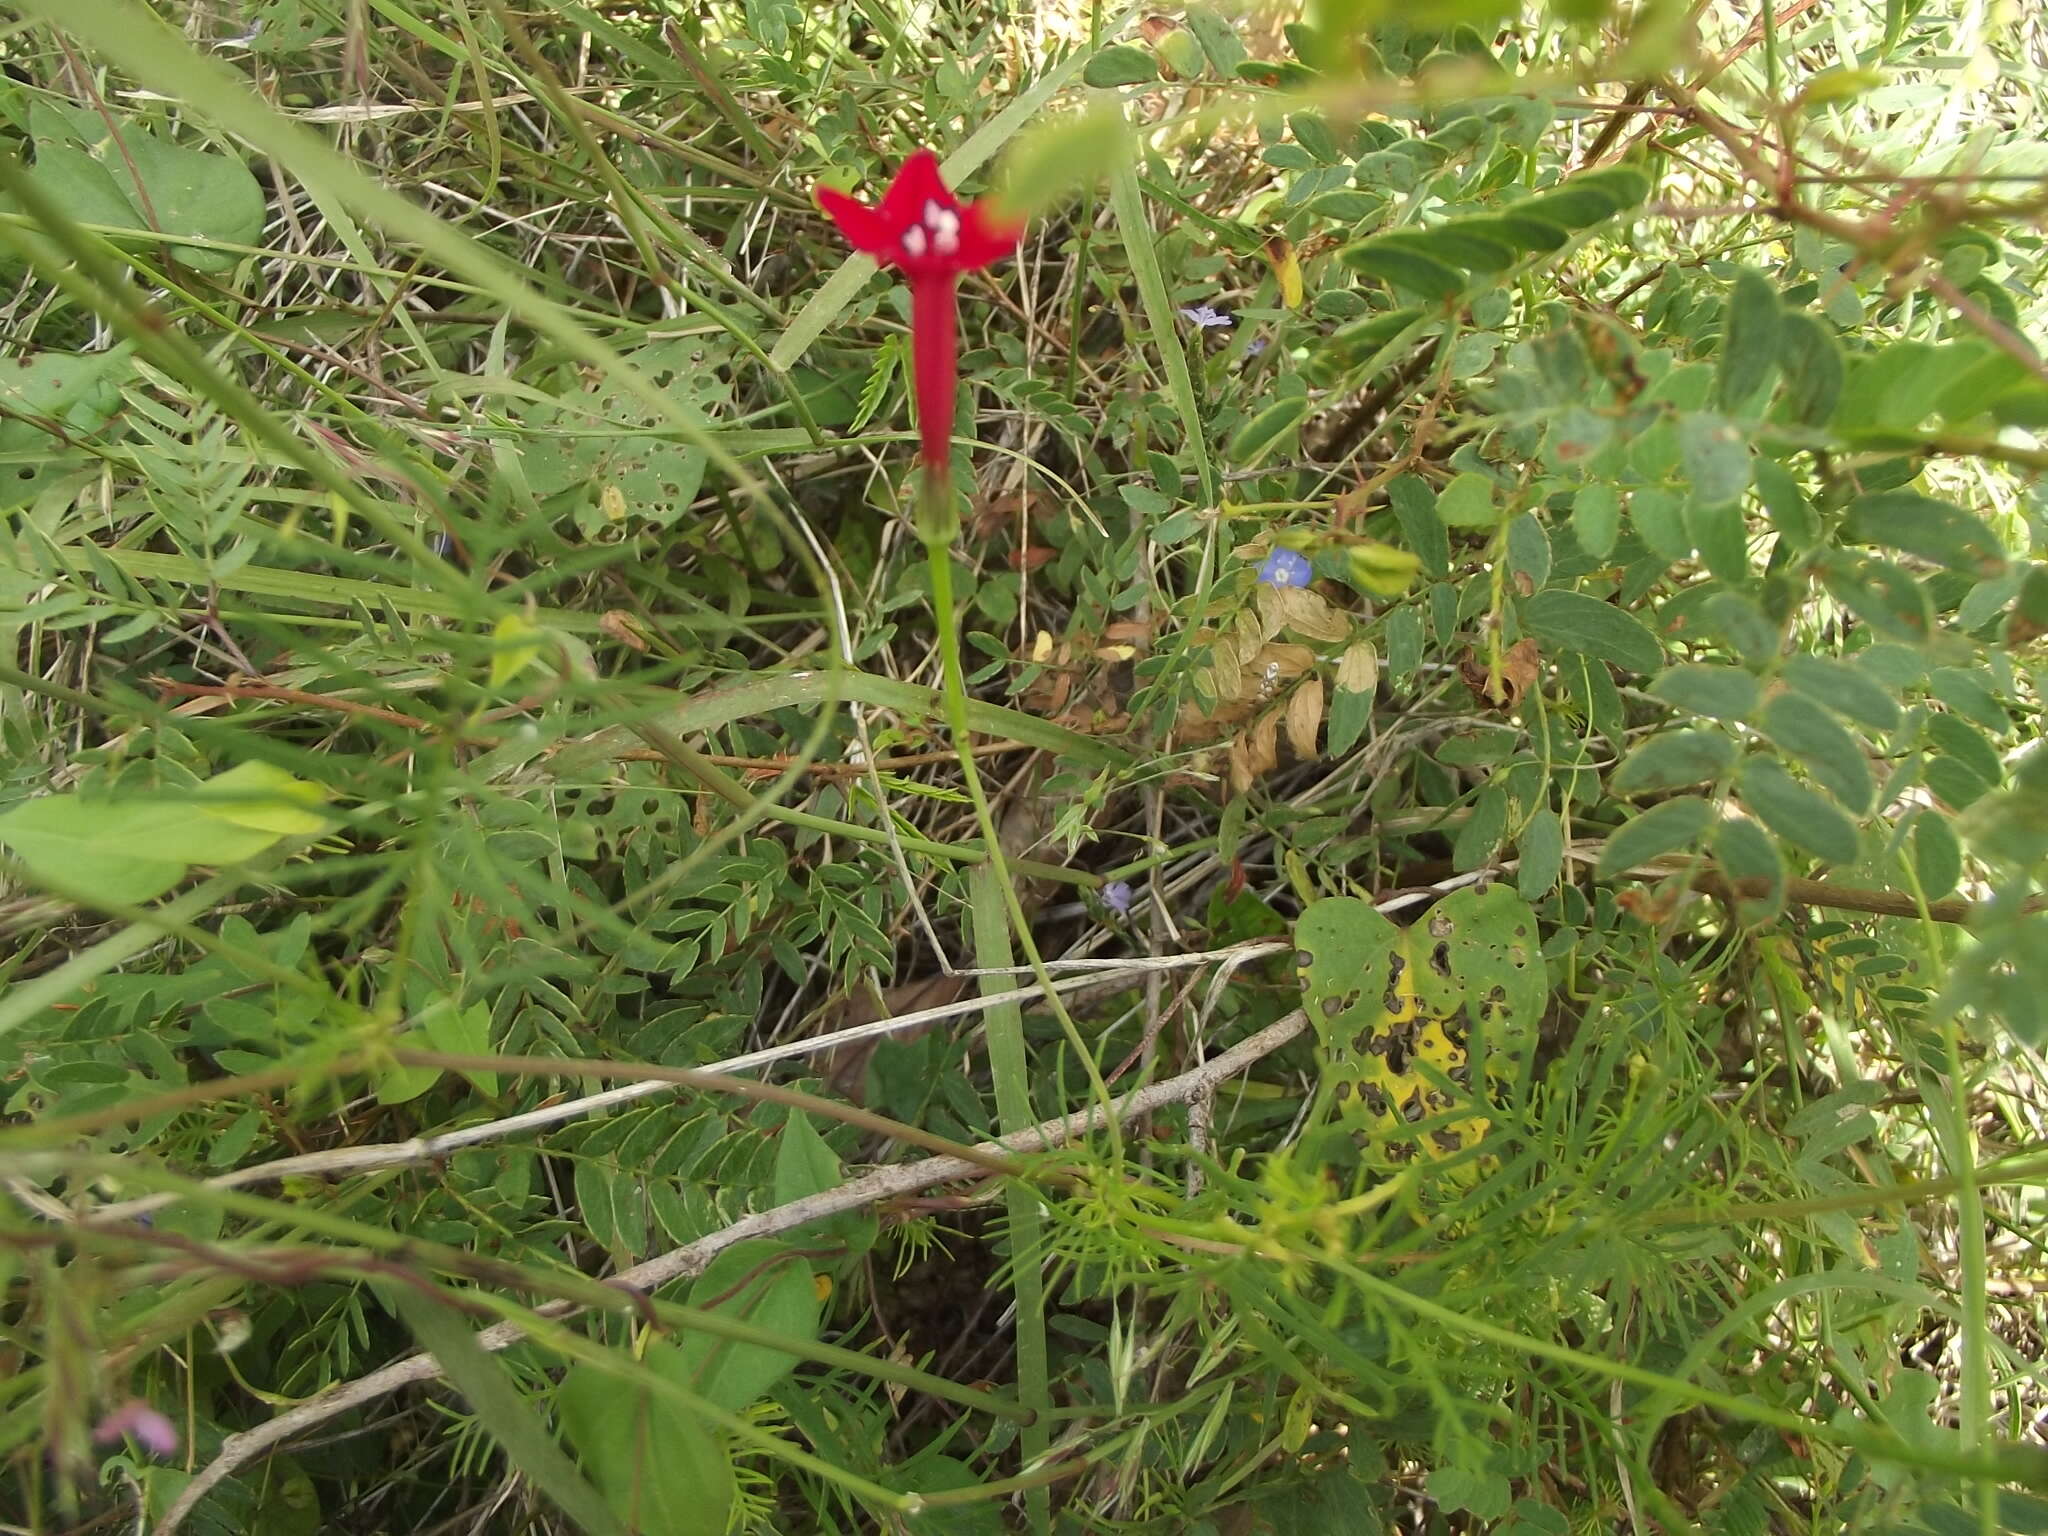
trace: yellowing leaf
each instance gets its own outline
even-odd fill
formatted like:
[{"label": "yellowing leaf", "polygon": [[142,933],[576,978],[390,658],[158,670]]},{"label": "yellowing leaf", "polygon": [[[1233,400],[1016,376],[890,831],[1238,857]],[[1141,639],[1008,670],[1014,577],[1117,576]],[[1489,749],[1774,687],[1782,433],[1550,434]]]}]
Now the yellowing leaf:
[{"label": "yellowing leaf", "polygon": [[1389,598],[1401,596],[1408,590],[1420,568],[1420,559],[1413,553],[1374,541],[1367,540],[1347,547],[1346,556],[1350,575],[1355,584],[1374,595]]},{"label": "yellowing leaf", "polygon": [[1273,269],[1283,305],[1288,308],[1300,308],[1304,297],[1304,285],[1299,258],[1292,243],[1283,237],[1274,236],[1265,243],[1265,254]]},{"label": "yellowing leaf", "polygon": [[493,651],[490,669],[491,687],[501,687],[512,681],[538,658],[542,649],[538,638],[544,631],[520,613],[507,613],[493,628]]},{"label": "yellowing leaf", "polygon": [[206,784],[204,810],[207,816],[241,827],[288,836],[311,836],[326,831],[333,822],[311,808],[321,805],[328,793],[322,786],[299,779],[267,762],[250,761],[213,776]]}]

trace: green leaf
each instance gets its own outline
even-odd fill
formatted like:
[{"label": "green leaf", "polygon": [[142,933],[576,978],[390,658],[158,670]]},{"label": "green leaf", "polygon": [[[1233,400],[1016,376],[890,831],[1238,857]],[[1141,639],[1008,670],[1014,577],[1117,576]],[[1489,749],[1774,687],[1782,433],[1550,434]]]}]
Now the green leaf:
[{"label": "green leaf", "polygon": [[[490,1034],[491,1009],[488,1002],[480,1001],[459,1009],[449,1002],[427,1008],[421,1020],[421,1027],[434,1050],[455,1055],[487,1055],[492,1049]],[[464,1071],[464,1076],[488,1096],[495,1097],[499,1091],[499,1076],[494,1070]]]},{"label": "green leaf", "polygon": [[1924,719],[1923,730],[1927,739],[1937,750],[1958,760],[1989,787],[1998,785],[2004,778],[2003,762],[1994,744],[1979,730],[1954,714],[1930,713]]},{"label": "green leaf", "polygon": [[1988,526],[1980,519],[1962,509],[1911,490],[1900,489],[1862,496],[1852,503],[1843,530],[1845,537],[1859,542],[1900,549],[1930,561],[1988,580],[2005,572],[2007,555]]},{"label": "green leaf", "polygon": [[1948,819],[1935,811],[1923,807],[1912,813],[1910,836],[1912,865],[1920,893],[1928,901],[1936,900],[1954,890],[1962,876],[1962,853],[1959,840]]},{"label": "green leaf", "polygon": [[[155,222],[143,224],[165,234],[187,235],[233,244],[254,245],[260,242],[267,210],[263,189],[243,162],[222,153],[180,146],[132,129],[122,133],[124,161],[138,178]],[[173,259],[198,271],[224,274],[242,259],[234,254],[173,245]],[[142,197],[130,196],[141,211]]]},{"label": "green leaf", "polygon": [[575,1166],[574,1186],[581,1222],[592,1239],[614,1256],[636,1260],[646,1247],[646,1218],[638,1179],[599,1157],[591,1156],[580,1159]]},{"label": "green leaf", "polygon": [[1148,49],[1130,44],[1119,43],[1104,47],[1089,59],[1082,72],[1083,83],[1096,88],[1110,88],[1148,83],[1158,78],[1159,70],[1157,56]]},{"label": "green leaf", "polygon": [[1505,238],[1500,230],[1486,227],[1479,220],[1456,220],[1419,232],[1424,243],[1417,247],[1423,254],[1477,276],[1504,270],[1520,259],[1520,249]]},{"label": "green leaf", "polygon": [[1775,915],[1783,903],[1786,870],[1776,843],[1755,822],[1744,816],[1726,816],[1716,825],[1710,843],[1714,857],[1730,880],[1738,883],[1762,880],[1768,887],[1763,895],[1740,894],[1737,906],[1744,922],[1761,922]]},{"label": "green leaf", "polygon": [[1654,671],[1663,660],[1663,650],[1655,635],[1633,615],[1587,594],[1554,587],[1537,594],[1519,605],[1523,624],[1540,643],[1548,648],[1572,651],[1639,672]]},{"label": "green leaf", "polygon": [[1495,499],[1497,487],[1488,476],[1474,471],[1466,471],[1456,475],[1436,498],[1435,510],[1442,523],[1452,526],[1492,528],[1499,522],[1499,511]]},{"label": "green leaf", "polygon": [[1247,59],[1247,53],[1232,23],[1214,8],[1206,5],[1189,7],[1185,15],[1185,23],[1202,48],[1216,74],[1225,79],[1232,78],[1239,65]]},{"label": "green leaf", "polygon": [[1453,840],[1451,858],[1453,869],[1461,872],[1476,869],[1491,860],[1505,830],[1508,808],[1507,797],[1496,782],[1488,786],[1476,799],[1467,818]]},{"label": "green leaf", "polygon": [[[820,1321],[820,1304],[810,1266],[785,1245],[767,1240],[751,1240],[728,1248],[715,1257],[691,1287],[690,1304],[750,1323],[756,1327],[803,1343],[816,1340]],[[764,1345],[700,1332],[686,1334],[677,1349],[678,1379],[714,1405],[736,1414],[751,1405],[797,1364],[797,1356]]]},{"label": "green leaf", "polygon": [[1702,615],[1713,632],[1748,662],[1759,665],[1777,654],[1781,638],[1778,630],[1754,602],[1737,592],[1723,591],[1712,595],[1702,607]]},{"label": "green leaf", "polygon": [[1388,486],[1389,500],[1406,543],[1420,561],[1422,570],[1434,578],[1449,574],[1450,548],[1443,520],[1437,515],[1436,499],[1425,482],[1415,475],[1405,473],[1396,477]]},{"label": "green leaf", "polygon": [[1461,218],[1439,227],[1532,255],[1545,255],[1562,248],[1571,238],[1570,230],[1555,221],[1531,215],[1518,206],[1499,215]]},{"label": "green leaf", "polygon": [[1800,488],[1784,465],[1773,459],[1761,458],[1755,461],[1753,470],[1757,491],[1772,525],[1781,539],[1795,551],[1809,550],[1819,543],[1822,533],[1820,522]]},{"label": "green leaf", "polygon": [[1979,670],[1946,666],[1930,669],[1927,686],[1931,696],[1945,705],[1950,712],[1964,717],[1995,736],[2003,736],[2012,729],[2013,722]]},{"label": "green leaf", "polygon": [[1709,504],[1696,499],[1687,504],[1685,518],[1689,535],[1708,571],[1719,580],[1735,585],[1745,582],[1750,575],[1747,522],[1740,502],[1732,500]]},{"label": "green leaf", "polygon": [[1280,399],[1262,409],[1243,425],[1232,439],[1228,452],[1231,461],[1243,468],[1253,467],[1269,453],[1281,439],[1296,428],[1309,412],[1312,403],[1304,395]]},{"label": "green leaf", "polygon": [[1748,489],[1751,475],[1750,447],[1744,434],[1734,423],[1721,416],[1703,412],[1682,414],[1677,425],[1682,464],[1697,503],[1710,506],[1734,501]]},{"label": "green leaf", "polygon": [[1753,675],[1743,669],[1719,664],[1687,663],[1669,668],[1650,684],[1648,692],[1680,708],[1712,719],[1746,720],[1757,707],[1761,688]]},{"label": "green leaf", "polygon": [[1724,308],[1723,337],[1717,371],[1717,402],[1723,412],[1734,412],[1756,395],[1776,370],[1782,334],[1782,311],[1775,288],[1755,268],[1740,268]]},{"label": "green leaf", "polygon": [[1933,607],[1927,593],[1913,573],[1895,563],[1872,557],[1861,557],[1840,550],[1828,553],[1821,565],[1822,582],[1828,593],[1882,636],[1910,643],[1926,643],[1934,628]]},{"label": "green leaf", "polygon": [[1736,747],[1725,735],[1712,730],[1689,729],[1659,733],[1647,739],[1621,763],[1610,778],[1610,788],[1616,795],[1715,782],[1735,763]]},{"label": "green leaf", "polygon": [[1840,347],[1831,329],[1803,310],[1781,314],[1780,361],[1785,380],[1781,398],[1785,417],[1793,424],[1818,427],[1827,424],[1835,415],[1844,385],[1845,367]]},{"label": "green leaf", "polygon": [[1535,812],[1517,840],[1517,890],[1523,898],[1532,902],[1539,900],[1555,886],[1561,872],[1564,844],[1562,821],[1555,811],[1545,808]]},{"label": "green leaf", "polygon": [[509,1464],[516,1467],[587,1533],[620,1533],[623,1529],[601,1493],[585,1479],[547,1429],[506,1368],[480,1346],[468,1321],[451,1306],[422,1295],[410,1285],[394,1284],[378,1288],[399,1314],[506,1455]]},{"label": "green leaf", "polygon": [[1527,582],[1525,591],[1532,592],[1542,589],[1548,580],[1552,564],[1552,551],[1549,538],[1541,522],[1532,513],[1524,512],[1510,522],[1507,531],[1507,554],[1509,571]]},{"label": "green leaf", "polygon": [[1874,794],[1874,782],[1862,748],[1842,725],[1806,697],[1787,692],[1775,696],[1765,704],[1760,721],[1763,731],[1780,747],[1802,760],[1818,781],[1836,795],[1849,811],[1860,814],[1869,811]]},{"label": "green leaf", "polygon": [[1685,795],[1652,806],[1618,829],[1605,843],[1596,872],[1601,879],[1611,879],[1669,853],[1696,844],[1716,819],[1711,805],[1702,799]]},{"label": "green leaf", "polygon": [[1855,824],[1833,801],[1797,782],[1782,766],[1766,756],[1746,759],[1738,779],[1738,790],[1746,807],[1778,837],[1832,864],[1852,864],[1858,859],[1860,845]]},{"label": "green leaf", "polygon": [[[664,1394],[586,1362],[570,1368],[554,1395],[560,1430],[613,1510],[634,1532],[724,1532],[735,1493],[731,1463],[704,1425]],[[685,1373],[676,1346],[657,1339],[648,1343],[641,1361],[647,1370],[669,1380]]]},{"label": "green leaf", "polygon": [[1589,555],[1604,560],[1614,549],[1618,537],[1620,521],[1620,500],[1618,491],[1610,484],[1602,482],[1586,486],[1573,498],[1572,529],[1581,548]]},{"label": "green leaf", "polygon": [[1862,669],[1833,658],[1800,652],[1786,659],[1780,675],[1798,692],[1831,708],[1843,717],[1878,730],[1894,729],[1900,722],[1902,712],[1892,695]]},{"label": "green leaf", "polygon": [[1389,235],[1380,235],[1345,247],[1339,254],[1340,260],[1354,271],[1430,299],[1448,299],[1462,292],[1466,283],[1462,274],[1437,256],[1423,253]]},{"label": "green leaf", "polygon": [[1633,166],[1615,166],[1578,175],[1557,188],[1511,205],[1507,212],[1511,216],[1529,218],[1575,230],[1588,228],[1646,200],[1652,187],[1648,175]]},{"label": "green leaf", "polygon": [[1646,486],[1633,491],[1629,498],[1630,523],[1651,552],[1667,564],[1687,558],[1693,550],[1690,532],[1684,526],[1682,497],[1659,486]]}]

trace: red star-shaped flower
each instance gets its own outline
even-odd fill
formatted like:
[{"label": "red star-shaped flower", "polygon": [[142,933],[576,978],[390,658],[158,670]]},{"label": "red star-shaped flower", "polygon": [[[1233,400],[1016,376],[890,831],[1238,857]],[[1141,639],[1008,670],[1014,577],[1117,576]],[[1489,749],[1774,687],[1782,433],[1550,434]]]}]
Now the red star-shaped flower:
[{"label": "red star-shaped flower", "polygon": [[1012,253],[1021,237],[1024,223],[995,213],[984,200],[962,204],[944,183],[935,153],[920,149],[907,158],[876,207],[871,207],[829,187],[816,188],[815,198],[855,249],[901,271],[911,289],[913,374],[920,438],[920,457],[934,485],[949,465],[958,366],[956,291],[960,274],[981,269]]},{"label": "red star-shaped flower", "polygon": [[1021,222],[1007,220],[990,210],[986,200],[962,204],[944,183],[936,154],[922,148],[907,158],[875,208],[826,186],[816,189],[816,200],[855,249],[902,270],[908,280],[952,277],[990,265],[1015,250],[1024,228]]}]

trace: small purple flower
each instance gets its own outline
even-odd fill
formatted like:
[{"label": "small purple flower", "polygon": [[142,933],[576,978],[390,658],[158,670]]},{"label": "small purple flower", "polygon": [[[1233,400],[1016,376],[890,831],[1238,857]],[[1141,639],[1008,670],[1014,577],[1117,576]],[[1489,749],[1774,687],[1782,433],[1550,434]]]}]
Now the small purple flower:
[{"label": "small purple flower", "polygon": [[1205,304],[1191,307],[1183,307],[1178,310],[1179,315],[1198,329],[1226,328],[1234,325],[1234,317],[1226,311],[1221,311],[1210,305]]},{"label": "small purple flower", "polygon": [[1312,565],[1306,556],[1292,549],[1278,548],[1269,555],[1259,569],[1258,578],[1260,582],[1276,589],[1306,586],[1312,580],[1313,572]]},{"label": "small purple flower", "polygon": [[179,1444],[178,1431],[168,1417],[140,1398],[131,1398],[112,1411],[94,1428],[92,1438],[96,1444],[110,1444],[130,1436],[145,1450],[154,1455],[167,1458],[175,1454]]},{"label": "small purple flower", "polygon": [[1109,910],[1121,917],[1128,917],[1134,900],[1133,887],[1126,881],[1114,880],[1102,887],[1100,894],[1104,904]]},{"label": "small purple flower", "polygon": [[1248,360],[1262,354],[1271,345],[1268,337],[1262,335],[1253,338],[1247,345],[1243,356]]}]

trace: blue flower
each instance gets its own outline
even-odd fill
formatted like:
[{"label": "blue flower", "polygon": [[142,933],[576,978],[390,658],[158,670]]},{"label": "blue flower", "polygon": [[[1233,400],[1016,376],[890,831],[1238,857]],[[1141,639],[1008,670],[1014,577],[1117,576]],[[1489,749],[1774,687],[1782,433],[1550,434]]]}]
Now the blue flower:
[{"label": "blue flower", "polygon": [[1229,313],[1205,304],[1200,306],[1184,307],[1178,310],[1179,315],[1199,329],[1226,328],[1234,325],[1234,317]]},{"label": "blue flower", "polygon": [[1246,359],[1254,358],[1262,354],[1270,344],[1269,338],[1262,335],[1252,339],[1247,346],[1244,353]]},{"label": "blue flower", "polygon": [[1276,589],[1306,586],[1313,578],[1312,565],[1307,557],[1292,549],[1280,548],[1274,550],[1259,568],[1258,581]]},{"label": "blue flower", "polygon": [[1120,917],[1129,915],[1135,896],[1132,886],[1124,880],[1114,880],[1102,887],[1100,894],[1105,906]]}]

